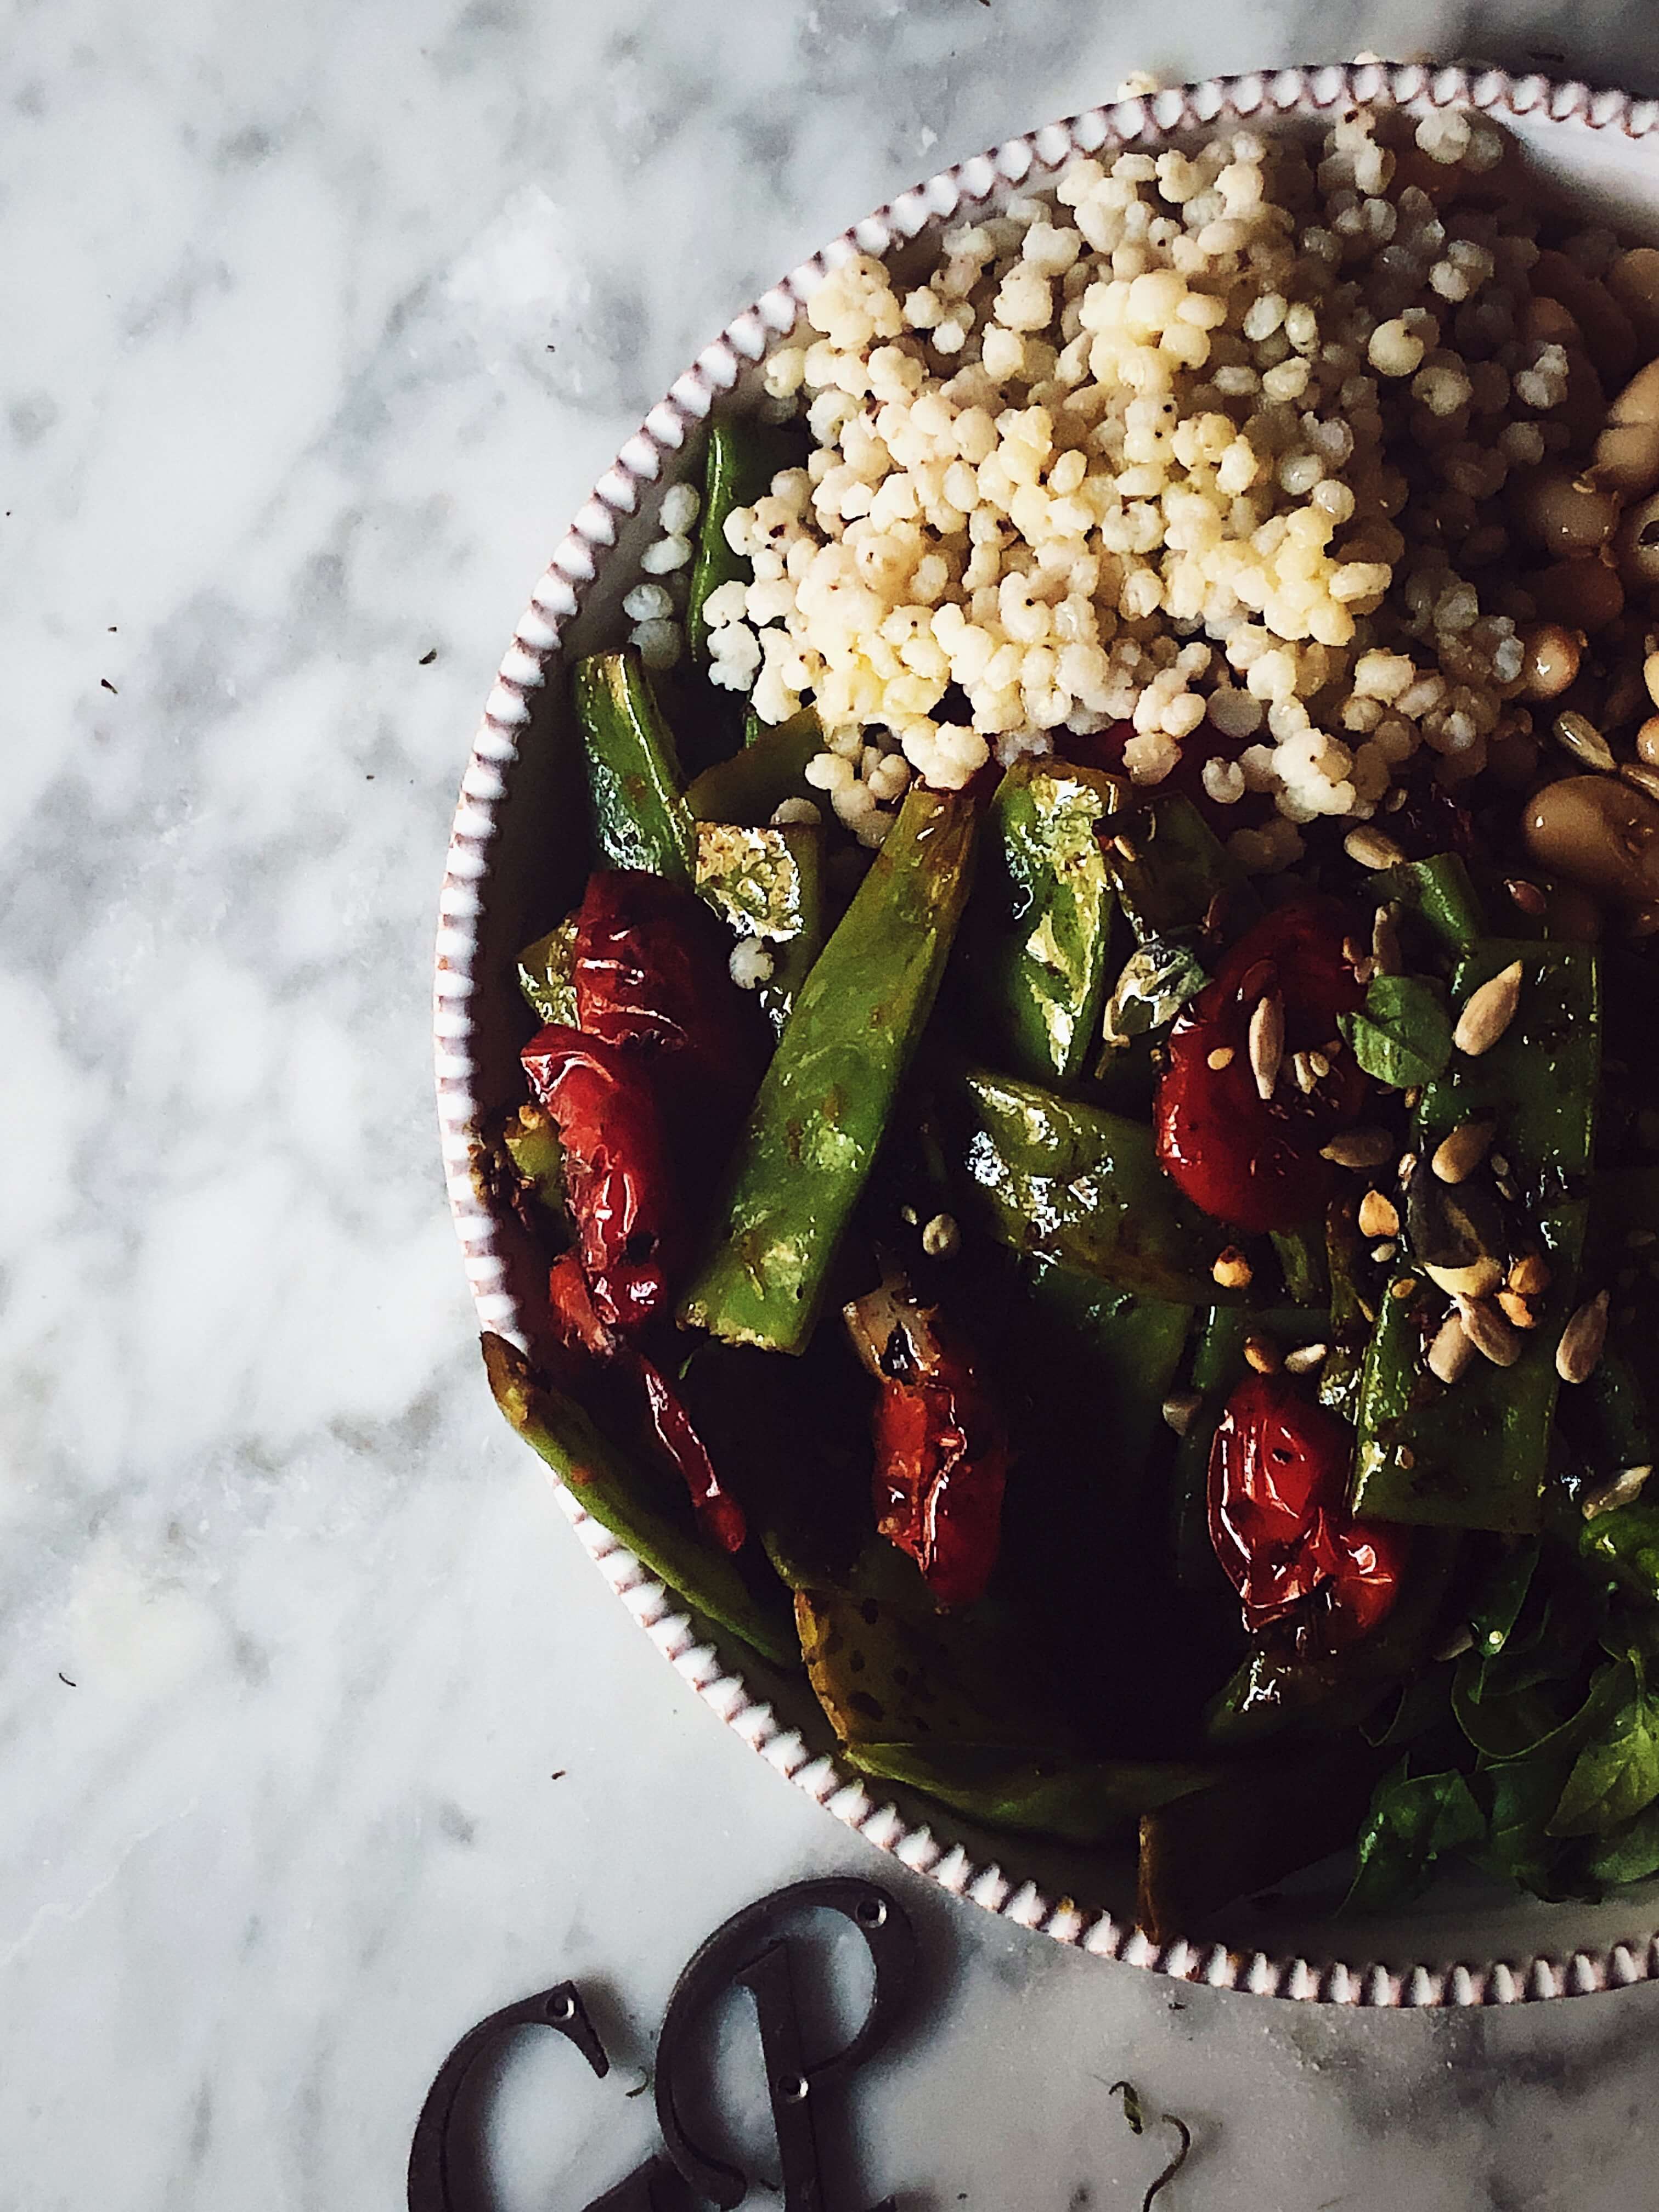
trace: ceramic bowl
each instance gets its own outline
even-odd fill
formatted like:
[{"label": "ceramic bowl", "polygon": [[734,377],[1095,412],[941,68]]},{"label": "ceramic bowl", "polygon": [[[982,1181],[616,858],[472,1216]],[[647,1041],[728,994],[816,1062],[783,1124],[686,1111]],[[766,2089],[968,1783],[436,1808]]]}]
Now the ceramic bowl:
[{"label": "ceramic bowl", "polygon": [[[823,274],[853,252],[921,252],[945,224],[1052,180],[1074,155],[1164,144],[1222,122],[1295,130],[1365,100],[1390,99],[1414,112],[1462,103],[1492,114],[1518,137],[1536,167],[1586,208],[1640,235],[1659,236],[1659,103],[1491,70],[1355,64],[1213,80],[1103,106],[1046,126],[938,174],[859,222],[738,315],[680,376],[601,477],[554,555],[505,653],[474,742],[452,831],[438,938],[434,1020],[438,1099],[449,1193],[481,1326],[522,1341],[520,1298],[535,1281],[537,1261],[522,1230],[491,1194],[480,1131],[520,1093],[516,1054],[524,1032],[511,957],[568,905],[575,888],[548,884],[549,850],[582,818],[555,734],[569,711],[562,662],[624,635],[621,608],[665,488],[699,466],[698,425],[727,395],[753,387],[757,364],[789,331]],[[1485,2005],[1580,1994],[1659,1977],[1659,1883],[1602,1904],[1545,1904],[1473,1879],[1442,1881],[1422,1904],[1386,1922],[1334,1919],[1343,1878],[1334,1863],[1160,1947],[1133,1924],[1133,1870],[1125,1858],[979,1832],[935,1804],[867,1785],[836,1764],[833,1739],[805,1684],[709,1641],[680,1604],[561,1486],[557,1495],[590,1556],[664,1656],[780,1775],[879,1847],[961,1898],[1086,1951],[1189,1980],[1280,1997],[1382,2006]]]}]

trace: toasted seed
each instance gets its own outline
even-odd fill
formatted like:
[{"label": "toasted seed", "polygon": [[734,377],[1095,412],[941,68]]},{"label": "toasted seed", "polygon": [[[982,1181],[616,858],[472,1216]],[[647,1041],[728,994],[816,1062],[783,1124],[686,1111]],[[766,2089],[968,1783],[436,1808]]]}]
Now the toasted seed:
[{"label": "toasted seed", "polygon": [[1518,959],[1476,989],[1465,1002],[1452,1036],[1455,1048],[1470,1056],[1479,1056],[1491,1048],[1504,1035],[1517,1008],[1523,970]]},{"label": "toasted seed", "polygon": [[1370,1258],[1377,1265],[1385,1265],[1395,1259],[1399,1249],[1397,1241],[1390,1239],[1380,1243],[1370,1249]]},{"label": "toasted seed", "polygon": [[1421,1086],[1413,1085],[1407,1088],[1402,1099],[1407,1111],[1414,1111],[1419,1103],[1421,1093]]},{"label": "toasted seed", "polygon": [[1476,1350],[1494,1364],[1506,1368],[1515,1364],[1523,1347],[1522,1338],[1495,1305],[1484,1297],[1459,1299],[1459,1311],[1464,1329]]},{"label": "toasted seed", "polygon": [[1609,1295],[1605,1290],[1579,1306],[1566,1325],[1557,1347],[1555,1363],[1559,1376],[1565,1382],[1577,1384],[1589,1379],[1600,1360],[1607,1332]]},{"label": "toasted seed", "polygon": [[1310,1095],[1317,1080],[1308,1054],[1304,1052],[1297,1052],[1292,1055],[1292,1072],[1297,1088],[1305,1095]]},{"label": "toasted seed", "polygon": [[1445,1318],[1428,1349],[1427,1362],[1431,1372],[1449,1386],[1459,1380],[1474,1355],[1474,1346],[1455,1310]]},{"label": "toasted seed", "polygon": [[1581,1511],[1587,1521],[1620,1506],[1631,1503],[1639,1495],[1653,1470],[1650,1463],[1622,1469],[1612,1480],[1597,1490],[1585,1494],[1581,1500]]},{"label": "toasted seed", "polygon": [[1246,1362],[1255,1372],[1266,1375],[1278,1372],[1283,1362],[1279,1347],[1269,1340],[1257,1336],[1249,1336],[1243,1343],[1243,1355]]},{"label": "toasted seed", "polygon": [[1493,1152],[1491,1157],[1491,1164],[1495,1176],[1501,1179],[1508,1176],[1510,1172],[1510,1164],[1506,1156],[1500,1153]]},{"label": "toasted seed", "polygon": [[1317,1050],[1310,1050],[1305,1056],[1316,1080],[1328,1077],[1331,1071],[1330,1060],[1325,1054]]},{"label": "toasted seed", "polygon": [[1496,1294],[1496,1302],[1507,1319],[1517,1328],[1526,1330],[1535,1327],[1536,1318],[1528,1300],[1523,1295],[1505,1287]]},{"label": "toasted seed", "polygon": [[1138,849],[1127,836],[1119,834],[1112,838],[1111,842],[1114,849],[1126,863],[1133,864],[1139,860]]},{"label": "toasted seed", "polygon": [[1212,1072],[1221,1072],[1231,1065],[1235,1056],[1233,1048],[1221,1047],[1213,1050],[1207,1055],[1206,1065]]},{"label": "toasted seed", "polygon": [[1362,826],[1349,832],[1344,841],[1344,851],[1357,866],[1375,870],[1401,865],[1406,858],[1403,850],[1393,838],[1371,826]]},{"label": "toasted seed", "polygon": [[1358,1220],[1361,1234],[1369,1238],[1391,1237],[1399,1234],[1400,1217],[1395,1204],[1378,1189],[1371,1188],[1365,1193],[1360,1202]]},{"label": "toasted seed", "polygon": [[1249,1032],[1249,1060],[1260,1097],[1265,1101],[1271,1098],[1278,1079],[1284,1048],[1283,1002],[1277,991],[1269,991],[1257,1001],[1251,1016]]},{"label": "toasted seed", "polygon": [[1297,1375],[1312,1372],[1323,1364],[1328,1354],[1328,1347],[1324,1342],[1316,1342],[1297,1347],[1285,1353],[1283,1363],[1285,1371]]},{"label": "toasted seed", "polygon": [[1321,1150],[1321,1157],[1340,1167],[1355,1170],[1366,1170],[1383,1164],[1394,1156],[1395,1140],[1386,1130],[1375,1127],[1360,1127],[1344,1132],[1331,1139]]},{"label": "toasted seed", "polygon": [[1650,798],[1659,799],[1659,769],[1648,763],[1625,763],[1620,764],[1619,773],[1623,780]]},{"label": "toasted seed", "polygon": [[1517,1259],[1510,1268],[1507,1279],[1509,1288],[1529,1298],[1539,1296],[1547,1288],[1551,1280],[1551,1271],[1540,1255],[1529,1252]]},{"label": "toasted seed", "polygon": [[1548,898],[1539,885],[1522,878],[1507,880],[1505,888],[1513,902],[1523,912],[1534,917],[1540,916],[1547,911]]},{"label": "toasted seed", "polygon": [[928,1257],[939,1258],[952,1256],[961,1247],[961,1237],[958,1226],[953,1217],[942,1212],[933,1216],[922,1229],[921,1240],[924,1252]]},{"label": "toasted seed", "polygon": [[1212,1264],[1212,1278],[1220,1287],[1230,1289],[1243,1289],[1248,1287],[1253,1279],[1253,1272],[1247,1258],[1237,1246],[1229,1246],[1224,1249]]},{"label": "toasted seed", "polygon": [[1406,1276],[1398,1279],[1390,1285],[1389,1293],[1391,1298],[1402,1303],[1410,1299],[1415,1295],[1418,1286],[1416,1280],[1413,1277]]},{"label": "toasted seed", "polygon": [[1451,1184],[1462,1183],[1480,1165],[1492,1141],[1495,1128],[1490,1121],[1470,1119],[1449,1133],[1434,1152],[1431,1163],[1433,1173],[1440,1181]]},{"label": "toasted seed", "polygon": [[1609,773],[1618,766],[1615,757],[1605,738],[1584,715],[1569,710],[1557,716],[1552,726],[1553,737],[1563,750],[1588,766]]},{"label": "toasted seed", "polygon": [[1162,1409],[1163,1419],[1172,1431],[1179,1437],[1186,1434],[1202,1402],[1200,1394],[1194,1391],[1170,1395],[1163,1401]]},{"label": "toasted seed", "polygon": [[1408,1183],[1416,1172],[1419,1164],[1418,1155],[1408,1151],[1401,1157],[1396,1168],[1397,1178],[1402,1188]]}]

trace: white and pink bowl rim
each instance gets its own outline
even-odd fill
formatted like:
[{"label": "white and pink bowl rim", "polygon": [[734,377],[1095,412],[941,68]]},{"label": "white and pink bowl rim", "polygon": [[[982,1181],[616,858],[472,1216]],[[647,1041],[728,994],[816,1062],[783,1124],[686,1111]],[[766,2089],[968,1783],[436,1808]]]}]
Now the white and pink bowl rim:
[{"label": "white and pink bowl rim", "polygon": [[[1164,140],[1216,123],[1281,124],[1382,100],[1417,111],[1462,105],[1500,118],[1548,167],[1603,208],[1626,205],[1637,228],[1659,223],[1659,102],[1492,69],[1359,63],[1218,78],[1099,106],[1015,138],[933,177],[858,222],[734,318],[674,383],[604,472],[556,548],[501,660],[465,769],[448,848],[437,940],[434,1020],[437,1099],[449,1199],[481,1327],[523,1341],[494,1209],[477,1167],[482,1105],[475,1089],[473,994],[477,983],[479,919],[489,901],[493,847],[533,696],[559,661],[562,637],[617,548],[620,522],[635,515],[715,401],[794,326],[805,300],[827,271],[858,251],[880,256],[965,210],[1051,181],[1071,159]],[[678,1601],[560,1484],[559,1501],[607,1582],[675,1671],[775,1770],[867,1840],[956,1896],[1085,1952],[1212,1987],[1284,1998],[1382,2008],[1476,2007],[1588,1994],[1659,1978],[1659,1911],[1644,1893],[1631,1902],[1633,1930],[1617,1940],[1599,1925],[1590,1941],[1501,1959],[1407,1963],[1297,1955],[1183,1940],[1157,1945],[1129,1921],[1048,1895],[1018,1872],[1021,1839],[1006,1838],[1012,1869],[975,1857],[950,1837],[951,1814],[939,1808],[940,1832],[910,1821],[752,1695],[731,1654],[700,1639]]]}]

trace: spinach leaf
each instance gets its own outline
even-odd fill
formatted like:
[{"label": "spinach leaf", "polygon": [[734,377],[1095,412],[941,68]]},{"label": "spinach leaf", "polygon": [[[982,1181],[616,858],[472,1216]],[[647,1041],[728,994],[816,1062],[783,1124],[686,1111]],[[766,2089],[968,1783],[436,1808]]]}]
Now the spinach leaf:
[{"label": "spinach leaf", "polygon": [[1634,1595],[1659,1604],[1659,1504],[1643,1501],[1624,1505],[1583,1522],[1579,1540],[1581,1555],[1594,1568],[1604,1571],[1624,1589]]},{"label": "spinach leaf", "polygon": [[1602,1835],[1632,1820],[1659,1798],[1659,1700],[1648,1692],[1642,1668],[1632,1659],[1613,1662],[1609,1675],[1605,1670],[1591,1696],[1600,1701],[1599,1724],[1591,1729],[1571,1771],[1548,1828],[1553,1836]]},{"label": "spinach leaf", "polygon": [[1379,1784],[1358,1844],[1358,1870],[1342,1910],[1357,1913],[1382,1911],[1410,1900],[1428,1886],[1435,1860],[1444,1854],[1473,1848],[1485,1839],[1487,1823],[1464,1775],[1454,1771],[1411,1777],[1404,1761]]},{"label": "spinach leaf", "polygon": [[1477,1591],[1468,1620],[1475,1650],[1483,1658],[1493,1658],[1504,1650],[1516,1627],[1539,1562],[1539,1546],[1535,1540],[1522,1543],[1498,1559]]},{"label": "spinach leaf", "polygon": [[1535,1894],[1549,1899],[1565,1893],[1556,1871],[1562,1857],[1562,1848],[1547,1835],[1547,1826],[1559,1794],[1563,1770],[1558,1759],[1538,1757],[1496,1764],[1475,1778],[1474,1791],[1486,1807],[1486,1840],[1478,1859],[1490,1870],[1503,1875]]},{"label": "spinach leaf", "polygon": [[1378,1749],[1410,1743],[1450,1717],[1453,1669],[1443,1665],[1407,1681],[1391,1709],[1384,1705],[1371,1718],[1361,1723],[1361,1734]]},{"label": "spinach leaf", "polygon": [[1450,1060],[1452,1026],[1439,989],[1425,979],[1407,975],[1378,975],[1370,981],[1363,1011],[1339,1017],[1339,1026],[1362,1069],[1376,1080],[1401,1089],[1426,1084],[1443,1074]]},{"label": "spinach leaf", "polygon": [[1626,1825],[1601,1838],[1589,1849],[1581,1864],[1583,1875],[1590,1884],[1612,1886],[1645,1879],[1659,1871],[1659,1802],[1650,1806]]}]

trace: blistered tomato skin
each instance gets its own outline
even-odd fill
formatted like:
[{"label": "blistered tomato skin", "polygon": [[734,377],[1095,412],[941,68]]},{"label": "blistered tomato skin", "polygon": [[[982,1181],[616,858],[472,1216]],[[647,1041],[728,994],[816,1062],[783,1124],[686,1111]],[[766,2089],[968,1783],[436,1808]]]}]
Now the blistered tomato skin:
[{"label": "blistered tomato skin", "polygon": [[1209,1532],[1217,1559],[1240,1596],[1245,1625],[1253,1633],[1278,1623],[1304,1626],[1313,1644],[1328,1652],[1356,1641],[1378,1626],[1394,1604],[1409,1540],[1409,1532],[1389,1524],[1355,1522],[1346,1503],[1353,1439],[1348,1426],[1310,1400],[1291,1378],[1280,1374],[1249,1376],[1230,1398],[1212,1445],[1208,1477]]},{"label": "blistered tomato skin", "polygon": [[[1338,901],[1296,900],[1264,917],[1229,951],[1215,977],[1175,1025],[1153,1110],[1158,1160],[1187,1196],[1208,1214],[1251,1233],[1291,1229],[1323,1206],[1334,1188],[1335,1173],[1320,1149],[1337,1130],[1353,1125],[1364,1109],[1369,1084],[1339,1038],[1338,1016],[1358,1009],[1365,995],[1341,949],[1352,921]],[[1250,1060],[1249,1033],[1255,1006],[1270,991],[1279,994],[1284,1012],[1284,1052],[1272,1097],[1261,1099]],[[1320,1053],[1328,1070],[1304,1093],[1292,1074],[1293,1054]]]},{"label": "blistered tomato skin", "polygon": [[533,1091],[557,1128],[563,1153],[568,1200],[577,1229],[581,1264],[599,1318],[612,1328],[635,1330],[670,1300],[684,1261],[684,1225],[647,1056],[566,1027],[550,1024],[526,1046],[521,1059]]},{"label": "blistered tomato skin", "polygon": [[951,1381],[920,1383],[884,1380],[874,1419],[875,1468],[873,1487],[878,1532],[915,1560],[939,1605],[947,1608],[971,1603],[983,1594],[998,1555],[1008,1453],[1001,1420],[969,1375],[963,1370]]}]

